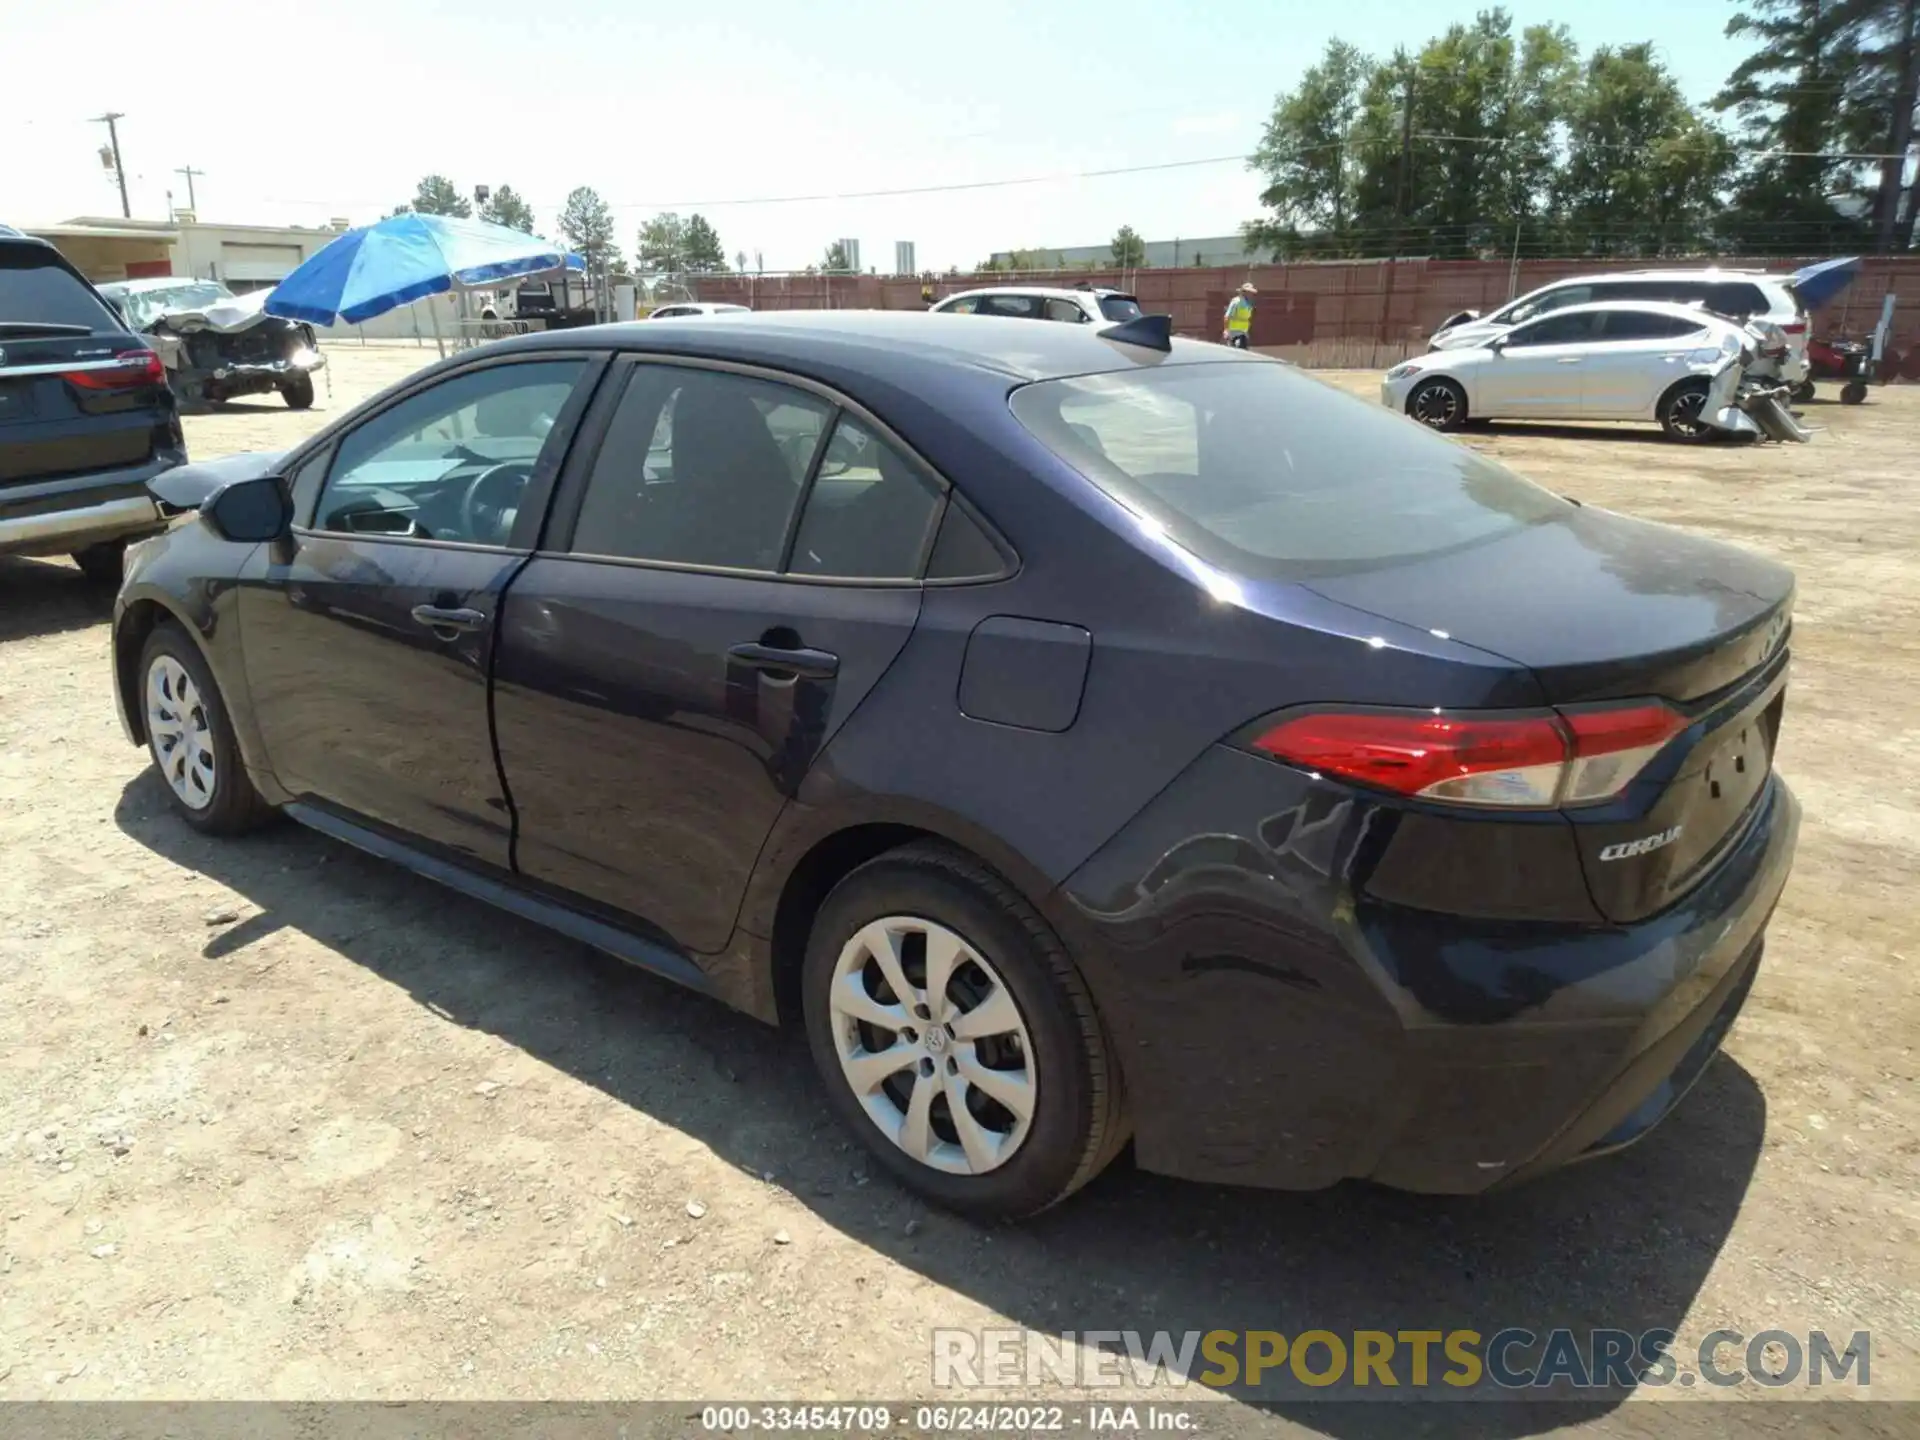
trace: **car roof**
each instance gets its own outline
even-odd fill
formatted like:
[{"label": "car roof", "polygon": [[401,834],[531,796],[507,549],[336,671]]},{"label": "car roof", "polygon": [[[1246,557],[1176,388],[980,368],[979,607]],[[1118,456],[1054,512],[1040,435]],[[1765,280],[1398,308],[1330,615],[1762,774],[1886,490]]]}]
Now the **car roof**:
[{"label": "car roof", "polygon": [[1017,294],[1048,298],[1074,298],[1090,295],[1096,297],[1117,296],[1125,298],[1134,298],[1131,293],[1108,287],[1053,287],[1022,285],[978,287],[943,297],[938,303],[943,304],[950,300],[985,294]]},{"label": "car roof", "polygon": [[1728,279],[1754,281],[1764,280],[1783,281],[1791,277],[1750,269],[1730,269],[1714,267],[1656,268],[1605,272],[1569,277],[1538,288],[1550,288],[1557,285],[1620,282],[1632,280],[1698,280],[1710,282]]},{"label": "car roof", "polygon": [[130,293],[141,293],[197,284],[223,285],[223,282],[202,277],[173,275],[175,276],[148,277],[100,283],[97,288],[103,291],[112,291]]},{"label": "car roof", "polygon": [[583,347],[668,352],[819,374],[827,370],[887,376],[904,360],[950,372],[973,372],[1022,382],[1170,364],[1199,363],[1275,363],[1216,345],[1175,338],[1168,352],[1102,338],[1110,326],[1042,325],[1012,317],[973,316],[965,325],[927,311],[795,311],[750,311],[720,326],[638,321],[529,334],[498,341],[492,349],[530,350]]},{"label": "car roof", "polygon": [[10,226],[0,224],[0,244],[23,247],[30,246],[45,250],[57,250],[50,242],[41,237],[26,234]]}]

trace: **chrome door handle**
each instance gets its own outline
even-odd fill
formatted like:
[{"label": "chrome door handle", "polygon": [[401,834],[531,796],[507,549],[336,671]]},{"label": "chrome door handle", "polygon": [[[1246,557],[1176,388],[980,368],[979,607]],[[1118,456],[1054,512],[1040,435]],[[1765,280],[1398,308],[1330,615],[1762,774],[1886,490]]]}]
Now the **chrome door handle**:
[{"label": "chrome door handle", "polygon": [[756,643],[745,643],[730,647],[728,653],[730,660],[758,670],[820,679],[831,678],[837,673],[839,657],[831,653],[804,647],[789,648],[768,646]]},{"label": "chrome door handle", "polygon": [[1557,357],[1557,364],[1568,365],[1581,363],[1581,357],[1573,356],[1567,357]]},{"label": "chrome door handle", "polygon": [[473,632],[482,628],[489,622],[485,612],[465,607],[454,608],[422,604],[413,608],[411,614],[415,621],[439,634],[446,632]]}]

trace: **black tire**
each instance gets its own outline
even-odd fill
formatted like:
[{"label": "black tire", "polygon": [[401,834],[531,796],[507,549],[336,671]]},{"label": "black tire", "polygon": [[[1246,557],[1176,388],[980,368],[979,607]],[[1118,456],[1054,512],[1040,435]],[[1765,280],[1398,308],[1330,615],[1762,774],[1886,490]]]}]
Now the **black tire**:
[{"label": "black tire", "polygon": [[[1072,1194],[1106,1167],[1130,1137],[1119,1067],[1083,981],[1051,927],[1007,882],[970,855],[929,841],[886,853],[852,872],[829,894],[815,918],[803,968],[803,1006],[810,1047],[834,1111],[901,1183],[942,1207],[985,1221],[1007,1221],[1034,1215]],[[841,950],[871,921],[892,915],[922,918],[957,933],[997,970],[1030,1038],[1035,1080],[1034,1113],[1020,1147],[1010,1159],[983,1174],[944,1172],[905,1153],[867,1113],[841,1069],[829,996]]]},{"label": "black tire", "polygon": [[315,387],[311,374],[304,373],[285,382],[281,387],[281,394],[289,408],[297,410],[308,410],[315,402]]},{"label": "black tire", "polygon": [[1859,378],[1848,381],[1841,391],[1840,398],[1843,404],[1852,405],[1858,405],[1865,400],[1867,393],[1867,383]]},{"label": "black tire", "polygon": [[[134,703],[141,711],[150,753],[174,811],[196,830],[213,835],[234,835],[258,827],[276,813],[257,792],[242,763],[223,698],[199,647],[179,625],[167,621],[156,626],[141,650]],[[177,750],[164,753],[148,714],[148,689],[155,666],[164,659],[175,663],[191,679],[206,732],[204,753],[211,755],[213,779],[205,804],[188,804],[166,775],[169,760],[178,760]]]},{"label": "black tire", "polygon": [[88,581],[97,585],[118,588],[122,579],[126,541],[118,540],[93,545],[72,553],[70,557]]},{"label": "black tire", "polygon": [[1459,383],[1446,376],[1430,376],[1417,381],[1407,397],[1406,412],[1410,417],[1435,430],[1449,432],[1460,430],[1468,421],[1468,406],[1466,393]]},{"label": "black tire", "polygon": [[1668,438],[1687,443],[1697,443],[1711,438],[1714,430],[1699,419],[1709,392],[1709,384],[1705,379],[1693,378],[1676,383],[1658,402],[1655,415]]},{"label": "black tire", "polygon": [[1814,382],[1810,380],[1804,380],[1794,387],[1790,397],[1794,403],[1805,404],[1813,401],[1816,397],[1817,391]]}]

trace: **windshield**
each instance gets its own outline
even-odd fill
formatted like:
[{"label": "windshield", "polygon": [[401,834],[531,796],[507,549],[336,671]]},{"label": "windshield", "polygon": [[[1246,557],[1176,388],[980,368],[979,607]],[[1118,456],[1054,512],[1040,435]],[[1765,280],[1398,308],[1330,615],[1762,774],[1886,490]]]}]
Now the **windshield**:
[{"label": "windshield", "polygon": [[106,292],[121,306],[129,322],[137,329],[145,329],[169,312],[202,310],[223,300],[235,298],[225,285],[215,281],[198,281],[169,287],[135,290],[121,290],[110,288]]},{"label": "windshield", "polygon": [[1051,451],[1190,552],[1222,569],[1253,578],[1301,579],[1379,567],[1480,543],[1569,512],[1569,504],[1479,454],[1277,362],[1179,365],[1033,383],[1012,395],[1013,414]]},{"label": "windshield", "polygon": [[1136,299],[1127,295],[1112,294],[1099,297],[1099,303],[1102,314],[1110,321],[1124,321],[1139,317],[1143,313]]}]

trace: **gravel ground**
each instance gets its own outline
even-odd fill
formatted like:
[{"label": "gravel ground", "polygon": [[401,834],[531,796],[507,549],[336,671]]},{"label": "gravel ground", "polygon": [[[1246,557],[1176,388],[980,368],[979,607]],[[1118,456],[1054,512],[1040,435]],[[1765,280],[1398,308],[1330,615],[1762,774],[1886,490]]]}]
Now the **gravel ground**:
[{"label": "gravel ground", "polygon": [[[1352,1186],[1304,1197],[1185,1186],[1120,1169],[1025,1230],[989,1232],[919,1207],[844,1143],[815,1094],[801,1046],[711,1004],[292,826],[221,844],[180,826],[111,713],[104,603],[66,564],[0,560],[0,1398],[406,1398],[893,1397],[931,1395],[930,1327],[1020,1324],[1038,1329],[1671,1327],[1688,1343],[1713,1329],[1872,1330],[1874,1394],[1920,1398],[1920,1094],[1915,1081],[1920,850],[1920,524],[1913,501],[1920,388],[1808,408],[1822,431],[1808,447],[1672,447],[1649,430],[1502,426],[1468,441],[1580,500],[1676,522],[1777,555],[1800,574],[1795,674],[1779,763],[1807,807],[1797,870],[1772,927],[1767,964],[1725,1052],[1675,1117],[1634,1151],[1483,1202],[1434,1201]],[[307,415],[267,399],[187,421],[195,455],[278,447],[432,356],[408,345],[333,348],[330,393]],[[1426,1423],[1352,1404],[1317,1413],[1302,1428],[1339,1434],[1405,1433]],[[1665,1433],[1670,1412],[1631,1404],[1590,1422],[1599,1433]],[[1476,1433],[1529,1433],[1545,1425],[1514,1409],[1476,1417]],[[1364,394],[1373,376],[1327,377]]]}]

